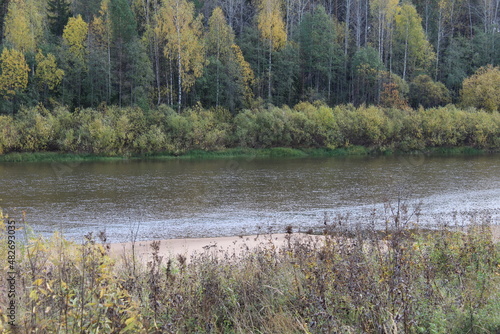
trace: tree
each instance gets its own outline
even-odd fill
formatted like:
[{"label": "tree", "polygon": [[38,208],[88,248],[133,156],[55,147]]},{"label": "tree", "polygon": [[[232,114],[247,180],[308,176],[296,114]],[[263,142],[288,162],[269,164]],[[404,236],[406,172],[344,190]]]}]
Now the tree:
[{"label": "tree", "polygon": [[427,75],[419,75],[413,79],[409,86],[409,102],[412,107],[416,108],[420,105],[425,108],[429,108],[438,106],[445,105],[451,102],[451,98],[450,93],[446,86],[440,82],[433,81],[431,77]]},{"label": "tree", "polygon": [[409,3],[405,3],[398,7],[395,17],[395,23],[394,42],[396,50],[395,55],[397,59],[402,59],[402,63],[397,68],[399,73],[401,73],[403,80],[414,73],[420,71],[424,72],[430,65],[434,59],[435,55],[430,44],[427,40],[421,24],[421,19],[413,5]]},{"label": "tree", "polygon": [[288,42],[284,47],[275,53],[273,67],[274,74],[273,79],[274,94],[273,95],[273,103],[277,105],[281,105],[285,104],[292,105],[299,102],[299,86],[300,68],[299,45],[295,42]]},{"label": "tree", "polygon": [[215,104],[217,108],[219,105],[219,99],[221,87],[221,81],[220,79],[222,67],[226,67],[229,62],[232,50],[231,48],[234,43],[234,33],[227,23],[221,8],[217,6],[214,10],[208,22],[208,32],[206,36],[206,54],[209,60],[209,65],[215,66],[216,72],[216,91]]},{"label": "tree", "polygon": [[50,29],[53,34],[57,36],[62,36],[63,31],[68,21],[71,16],[70,5],[66,0],[49,0],[47,4],[48,12],[48,21]]},{"label": "tree", "polygon": [[26,88],[28,84],[28,76],[29,68],[23,53],[14,49],[4,48],[0,57],[1,68],[0,81],[0,91],[3,97],[8,100],[16,96],[18,93]]},{"label": "tree", "polygon": [[352,59],[354,94],[354,102],[357,106],[362,103],[374,103],[379,100],[380,86],[380,75],[384,69],[383,65],[378,54],[377,50],[371,47],[362,47],[354,55]]},{"label": "tree", "polygon": [[234,42],[235,37],[233,31],[225,19],[224,14],[221,8],[217,6],[214,10],[208,22],[208,30],[205,36],[205,47],[208,63],[204,70],[203,76],[198,81],[196,90],[200,100],[205,104],[219,106],[223,106],[234,112],[235,108],[248,105],[253,95],[251,86],[253,85],[254,75],[249,64],[244,59],[241,49]]},{"label": "tree", "polygon": [[22,52],[34,52],[37,45],[37,37],[33,31],[28,13],[28,6],[24,0],[12,0],[9,4],[4,26],[5,38],[5,42],[11,47]]},{"label": "tree", "polygon": [[299,34],[301,62],[302,68],[302,91],[306,92],[311,89],[315,90],[316,95],[322,95],[329,102],[331,101],[332,89],[332,82],[338,68],[342,62],[341,47],[336,43],[337,35],[335,24],[325,11],[324,7],[320,5],[316,7],[313,13],[307,13],[300,25]]},{"label": "tree", "polygon": [[0,0],[0,38],[3,38],[4,34],[4,23],[6,15],[8,10],[9,0]]},{"label": "tree", "polygon": [[389,60],[392,56],[392,38],[394,26],[394,19],[398,6],[399,0],[372,0],[370,7],[371,13],[374,18],[373,26],[375,26],[374,32],[375,36],[375,43],[377,46],[379,55],[386,66],[391,70],[392,65]]},{"label": "tree", "polygon": [[500,67],[488,65],[477,70],[475,74],[465,79],[463,83],[463,87],[461,91],[461,101],[462,105],[484,109],[490,111],[500,110]]},{"label": "tree", "polygon": [[397,75],[386,72],[381,74],[382,82],[382,91],[380,95],[380,105],[383,107],[401,109],[405,110],[409,108],[407,101],[406,96],[409,90],[408,84],[400,77]]},{"label": "tree", "polygon": [[79,16],[70,18],[63,31],[63,42],[65,53],[65,71],[67,75],[64,76],[64,88],[67,88],[67,92],[63,89],[63,98],[74,103],[78,106],[81,106],[83,101],[83,82],[88,68],[87,65],[87,53],[86,42],[88,34],[88,25],[83,19],[81,15],[77,15]]},{"label": "tree", "polygon": [[65,44],[68,46],[71,56],[75,62],[84,62],[86,53],[86,49],[85,42],[87,38],[88,28],[88,24],[83,20],[81,15],[76,16],[78,17],[73,17],[68,20],[68,22],[63,31],[63,35],[62,36]]},{"label": "tree", "polygon": [[268,99],[271,100],[272,94],[272,55],[273,51],[278,50],[284,46],[285,46],[287,39],[287,33],[285,27],[281,10],[280,3],[278,0],[260,0],[258,3],[258,11],[257,22],[261,37],[268,46]]},{"label": "tree", "polygon": [[112,52],[111,56],[114,68],[117,90],[117,101],[119,106],[122,106],[126,91],[132,92],[133,88],[132,80],[130,76],[132,71],[132,61],[131,57],[132,45],[138,47],[137,42],[137,25],[132,11],[127,0],[110,0],[109,7],[111,24],[112,40]]},{"label": "tree", "polygon": [[98,14],[103,2],[106,2],[110,0],[71,0],[71,11],[76,15],[81,15],[83,19],[87,22],[91,22]]},{"label": "tree", "polygon": [[237,83],[237,89],[241,100],[243,105],[244,106],[248,107],[253,99],[253,95],[252,86],[254,85],[255,77],[254,73],[249,63],[245,59],[241,50],[239,46],[234,43],[231,48],[233,52],[234,62],[230,63],[235,67],[231,72],[234,78]]},{"label": "tree", "polygon": [[[178,101],[177,106],[180,113],[182,102],[182,92],[188,92],[195,82],[196,78],[201,76],[205,61],[203,44],[201,40],[202,30],[202,15],[194,17],[194,3],[183,0],[166,0],[163,4],[158,13],[156,20],[157,24],[156,29],[159,39],[165,41],[164,51],[164,55],[167,61],[174,62],[177,67],[177,83]],[[170,81],[173,87],[173,80]]]},{"label": "tree", "polygon": [[50,53],[45,56],[40,49],[36,56],[36,62],[37,64],[36,69],[35,76],[41,88],[46,91],[48,90],[53,91],[61,82],[65,74],[63,70],[57,67],[56,59],[54,55]]}]

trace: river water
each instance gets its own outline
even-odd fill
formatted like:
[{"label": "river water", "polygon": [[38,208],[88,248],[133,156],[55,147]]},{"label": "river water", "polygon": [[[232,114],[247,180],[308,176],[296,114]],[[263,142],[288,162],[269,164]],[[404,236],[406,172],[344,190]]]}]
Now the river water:
[{"label": "river water", "polygon": [[237,235],[273,232],[284,232],[287,225],[291,225],[295,231],[320,230],[323,226],[344,217],[344,224],[368,223],[383,224],[390,215],[389,206],[395,207],[399,198],[414,215],[409,219],[423,225],[451,221],[469,221],[471,215],[488,217],[495,223],[500,223],[500,155],[456,156],[430,156],[421,155],[318,158],[253,158],[206,160],[134,160],[110,162],[52,163],[0,163],[0,208],[16,220],[25,212],[25,221],[35,232],[48,235],[61,230],[68,239],[81,240],[86,233],[105,230],[111,242],[129,241],[135,233],[138,240]]}]

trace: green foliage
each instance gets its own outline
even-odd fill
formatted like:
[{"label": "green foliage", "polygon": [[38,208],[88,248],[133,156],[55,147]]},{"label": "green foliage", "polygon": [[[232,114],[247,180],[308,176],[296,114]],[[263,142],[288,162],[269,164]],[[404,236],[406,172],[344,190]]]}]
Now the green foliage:
[{"label": "green foliage", "polygon": [[425,108],[434,107],[451,103],[451,98],[449,90],[447,89],[445,85],[439,82],[435,82],[427,75],[419,75],[413,79],[409,86],[409,100],[412,107],[416,108],[420,105]]},{"label": "green foliage", "polygon": [[0,147],[2,152],[13,152],[55,151],[116,156],[161,152],[180,154],[193,150],[217,151],[235,147],[268,148],[280,147],[305,149],[310,148],[349,148],[352,144],[378,151],[397,150],[407,151],[436,147],[458,148],[468,146],[481,149],[486,148],[495,150],[500,148],[500,116],[499,112],[467,111],[458,109],[451,105],[438,108],[414,110],[389,109],[363,105],[357,108],[351,105],[330,107],[323,103],[302,102],[292,108],[271,106],[248,109],[234,116],[225,108],[204,109],[199,105],[178,114],[165,105],[148,111],[138,107],[102,107],[98,109],[82,109],[71,112],[65,107],[59,106],[50,111],[42,106],[22,109],[15,117],[5,116],[1,118],[3,126],[0,136]]},{"label": "green foliage", "polygon": [[354,73],[355,94],[354,96],[356,105],[362,101],[367,104],[376,102],[378,98],[377,92],[378,92],[377,86],[380,85],[380,77],[383,72],[384,68],[377,51],[371,47],[364,47],[357,50],[352,59],[352,66]]},{"label": "green foliage", "polygon": [[[439,93],[436,101],[410,101],[415,107],[421,103],[425,108],[460,101],[460,89],[463,81],[481,67],[500,65],[500,36],[495,26],[495,8],[493,0],[475,2],[442,0],[406,2],[393,0],[348,1],[344,4],[314,0],[306,5],[296,1],[267,0],[218,2],[214,0],[180,0],[158,1],[134,0],[5,0],[0,2],[1,49],[16,50],[25,56],[29,77],[25,89],[7,97],[0,107],[15,113],[23,106],[34,106],[42,102],[45,106],[65,105],[70,109],[95,108],[100,105],[137,106],[146,109],[165,103],[181,112],[200,103],[208,108],[224,107],[234,114],[264,101],[279,106],[286,104],[291,107],[301,101],[325,101],[331,108],[338,104],[371,105],[405,108],[406,95],[402,90],[395,91],[384,72],[395,73],[408,82],[421,75],[429,75],[435,81],[432,85]],[[46,56],[55,55],[57,67],[65,71],[61,86],[51,90],[36,74],[38,62],[35,58],[39,48]],[[450,101],[440,82],[450,91]],[[44,76],[49,77],[51,65]],[[469,101],[465,105],[478,105]]]},{"label": "green foliage", "polygon": [[62,36],[65,27],[70,17],[71,17],[70,4],[67,0],[48,0],[47,5],[48,5],[47,9],[48,13],[48,21],[50,29],[53,34],[57,36]]},{"label": "green foliage", "polygon": [[320,94],[319,99],[323,98],[327,102],[331,102],[332,88],[333,82],[338,74],[338,68],[342,60],[340,47],[337,42],[337,34],[335,22],[325,11],[324,6],[319,6],[311,13],[306,13],[299,27],[299,34],[300,52],[302,75],[302,89],[305,91],[312,89],[316,91],[316,94]]}]

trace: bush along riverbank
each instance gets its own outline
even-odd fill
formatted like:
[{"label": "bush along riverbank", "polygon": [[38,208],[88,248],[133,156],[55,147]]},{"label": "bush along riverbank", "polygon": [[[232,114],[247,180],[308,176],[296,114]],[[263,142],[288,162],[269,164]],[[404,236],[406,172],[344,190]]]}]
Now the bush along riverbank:
[{"label": "bush along riverbank", "polygon": [[[47,240],[28,233],[27,241],[16,243],[15,284],[12,288],[16,293],[15,315],[16,332],[61,333],[315,333],[498,333],[500,329],[500,244],[492,242],[491,221],[486,217],[472,216],[457,226],[441,225],[434,230],[423,231],[413,224],[404,208],[394,207],[382,232],[363,225],[357,228],[341,218],[325,221],[323,237],[312,237],[295,243],[290,237],[283,245],[276,245],[271,236],[260,236],[264,241],[262,247],[250,250],[243,247],[237,255],[231,252],[214,254],[213,247],[188,259],[182,255],[165,258],[158,255],[159,242],[151,242],[152,260],[145,264],[133,253],[123,253],[120,259],[110,256],[105,234],[86,235],[82,244],[73,244],[57,234]],[[7,258],[9,245],[5,231],[1,231],[0,256]],[[3,307],[0,311],[0,330],[9,330],[7,311]],[[7,305],[7,295],[4,289],[0,295],[2,305]],[[2,277],[7,277],[8,268],[0,267]],[[6,217],[1,218],[3,228],[8,223]],[[285,231],[291,236],[293,226]]]},{"label": "bush along riverbank", "polygon": [[[165,106],[147,111],[137,108],[104,107],[99,109],[84,109],[71,112],[63,106],[50,110],[40,107],[23,109],[14,116],[0,116],[0,154],[27,152],[31,153],[48,152],[71,153],[79,156],[66,155],[58,156],[64,160],[119,156],[149,156],[208,155],[199,151],[219,151],[218,156],[241,154],[247,154],[244,149],[251,148],[263,149],[260,154],[289,156],[300,155],[325,155],[424,150],[445,147],[447,151],[468,148],[489,151],[500,150],[500,113],[458,109],[452,105],[433,109],[406,110],[386,109],[372,106],[356,108],[350,105],[339,106],[332,108],[320,103],[300,103],[292,108],[269,106],[246,110],[234,115],[223,109],[204,109],[200,107],[185,110],[180,114]],[[5,161],[48,159],[43,154],[30,157],[16,155],[12,158],[3,157]],[[265,151],[277,147],[282,149],[275,150]]]}]

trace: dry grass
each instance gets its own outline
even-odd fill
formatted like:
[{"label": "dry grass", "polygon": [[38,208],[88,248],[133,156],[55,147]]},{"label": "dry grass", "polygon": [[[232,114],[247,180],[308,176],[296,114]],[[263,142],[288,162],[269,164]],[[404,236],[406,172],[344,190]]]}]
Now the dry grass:
[{"label": "dry grass", "polygon": [[[249,237],[238,238],[236,243],[222,244],[191,252],[166,251],[160,242],[137,246],[134,253],[114,250],[106,243],[104,234],[96,238],[88,235],[82,245],[74,245],[56,235],[49,241],[34,237],[20,251],[17,292],[20,298],[17,313],[17,332],[24,333],[499,333],[500,327],[500,245],[496,243],[498,230],[487,217],[477,217],[465,222],[469,227],[462,231],[443,225],[432,231],[418,230],[405,217],[406,213],[398,210],[382,231],[367,227],[348,229],[333,220],[328,222],[322,236],[306,236],[292,233],[291,229],[280,237],[262,235],[255,240]],[[1,317],[3,331],[8,331],[4,311]],[[145,247],[149,248],[147,257],[141,257]],[[2,306],[7,301],[2,295]],[[6,277],[4,268],[1,276]]]}]

